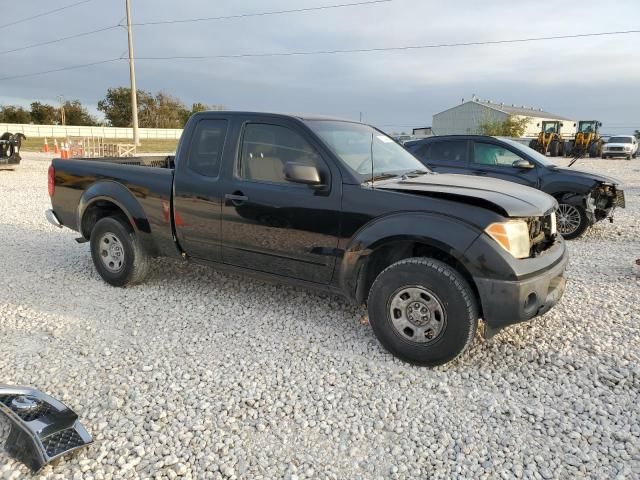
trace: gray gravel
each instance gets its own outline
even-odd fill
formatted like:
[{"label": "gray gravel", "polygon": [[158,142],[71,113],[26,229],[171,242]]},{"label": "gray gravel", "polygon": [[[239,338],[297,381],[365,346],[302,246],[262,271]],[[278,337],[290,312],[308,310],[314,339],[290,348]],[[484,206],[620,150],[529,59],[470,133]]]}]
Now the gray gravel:
[{"label": "gray gravel", "polygon": [[[44,469],[40,478],[78,479],[139,478],[545,478],[640,478],[640,282],[633,274],[633,259],[640,257],[640,161],[581,160],[581,166],[614,174],[626,182],[628,208],[618,214],[615,224],[600,223],[583,239],[572,242],[567,294],[558,306],[540,319],[508,329],[488,342],[478,337],[470,350],[455,362],[432,370],[406,365],[383,351],[362,318],[363,310],[339,299],[165,260],[156,261],[149,282],[127,290],[108,287],[92,267],[88,246],[74,243],[74,233],[49,226],[41,214],[49,204],[46,185],[47,162],[38,154],[30,154],[14,172],[0,172],[0,242],[2,265],[0,276],[0,382],[35,385],[76,409],[96,441],[93,446]],[[0,479],[20,478],[28,472],[22,465],[1,456]]]}]

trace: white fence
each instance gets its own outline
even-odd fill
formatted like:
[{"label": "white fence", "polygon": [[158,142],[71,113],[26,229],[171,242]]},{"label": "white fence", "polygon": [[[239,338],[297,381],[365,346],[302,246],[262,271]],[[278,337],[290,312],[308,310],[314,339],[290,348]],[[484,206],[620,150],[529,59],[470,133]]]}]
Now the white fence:
[{"label": "white fence", "polygon": [[[112,139],[118,139],[133,138],[133,129],[129,128],[90,126],[72,126],[50,125],[18,124],[14,124],[0,123],[0,134],[5,132],[18,133],[22,133],[27,137],[44,137],[55,138],[78,137],[100,137]],[[179,139],[182,133],[183,129],[165,129],[139,128],[139,139]]]}]

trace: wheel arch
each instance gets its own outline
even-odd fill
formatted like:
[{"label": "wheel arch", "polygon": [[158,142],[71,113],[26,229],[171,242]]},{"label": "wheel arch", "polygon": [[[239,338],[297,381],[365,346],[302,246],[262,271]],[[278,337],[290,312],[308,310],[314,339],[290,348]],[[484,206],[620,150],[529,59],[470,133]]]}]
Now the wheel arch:
[{"label": "wheel arch", "polygon": [[94,184],[83,193],[78,206],[78,221],[79,231],[84,238],[90,240],[91,231],[97,222],[101,219],[108,216],[121,216],[126,219],[133,230],[140,238],[144,249],[151,253],[156,253],[156,248],[151,233],[149,222],[144,211],[138,201],[126,187],[116,182],[110,181],[102,181]]},{"label": "wheel arch", "polygon": [[460,220],[437,214],[401,213],[377,220],[361,229],[354,237],[345,251],[338,273],[338,282],[347,295],[360,304],[364,303],[373,282],[380,272],[393,263],[411,257],[428,257],[440,260],[455,268],[464,276],[477,294],[475,283],[466,263],[464,253],[473,242],[481,233],[479,229]]}]

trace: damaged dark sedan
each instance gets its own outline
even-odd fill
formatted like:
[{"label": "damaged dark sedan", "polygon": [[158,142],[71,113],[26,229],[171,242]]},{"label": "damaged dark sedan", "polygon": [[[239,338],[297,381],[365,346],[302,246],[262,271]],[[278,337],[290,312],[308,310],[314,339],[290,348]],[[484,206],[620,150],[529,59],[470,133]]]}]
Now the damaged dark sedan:
[{"label": "damaged dark sedan", "polygon": [[450,136],[438,136],[406,143],[405,147],[424,164],[435,171],[443,173],[455,173],[497,178],[518,183],[541,190],[558,200],[557,223],[558,230],[566,240],[580,237],[594,223],[606,219],[612,221],[615,208],[625,208],[625,197],[618,180],[591,172],[557,166],[543,155],[528,147],[510,139],[476,135],[452,135]]}]

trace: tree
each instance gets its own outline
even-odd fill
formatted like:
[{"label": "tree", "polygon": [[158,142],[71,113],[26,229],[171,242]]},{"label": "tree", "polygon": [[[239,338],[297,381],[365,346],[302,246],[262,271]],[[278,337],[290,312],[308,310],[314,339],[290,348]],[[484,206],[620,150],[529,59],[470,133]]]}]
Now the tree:
[{"label": "tree", "polygon": [[[109,124],[115,127],[132,127],[131,89],[127,87],[108,88],[105,98],[99,101],[97,106],[99,111],[103,112]],[[155,103],[152,95],[142,90],[137,90],[138,109],[139,117],[146,118],[150,116],[148,110]]]},{"label": "tree", "polygon": [[165,92],[158,92],[155,98],[154,112],[149,127],[156,128],[182,128],[190,113],[184,104],[177,98]]},{"label": "tree", "polygon": [[5,106],[0,106],[0,122],[7,123],[16,123],[27,124],[31,122],[31,116],[29,111],[22,107],[18,106],[10,105]]},{"label": "tree", "polygon": [[517,118],[513,116],[509,116],[506,120],[502,121],[492,120],[487,120],[481,123],[478,128],[478,132],[483,135],[517,137],[521,137],[524,133],[528,124],[530,121],[530,117],[523,117]]},{"label": "tree", "polygon": [[640,139],[640,130],[635,130],[634,135],[639,141]]},{"label": "tree", "polygon": [[66,125],[83,126],[92,126],[97,125],[96,119],[91,115],[89,113],[85,107],[84,108],[79,100],[74,100],[64,102],[65,120]]},{"label": "tree", "polygon": [[59,111],[56,107],[36,101],[31,103],[31,110],[30,114],[31,120],[34,124],[45,125],[50,125],[54,124],[59,123]]}]

